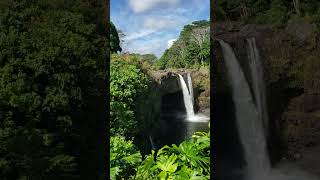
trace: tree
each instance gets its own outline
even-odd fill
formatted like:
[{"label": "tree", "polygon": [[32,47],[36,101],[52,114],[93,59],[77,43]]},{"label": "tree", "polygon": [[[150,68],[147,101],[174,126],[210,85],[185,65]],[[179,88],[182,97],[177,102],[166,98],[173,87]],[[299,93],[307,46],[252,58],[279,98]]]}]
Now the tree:
[{"label": "tree", "polygon": [[116,135],[118,136],[112,136],[110,139],[110,165],[111,163],[110,170],[110,175],[112,180],[115,179],[133,179],[132,177],[135,173],[135,169],[141,161],[142,158],[140,153],[134,145],[132,141],[130,140],[126,140],[124,137]]},{"label": "tree", "polygon": [[186,66],[189,67],[190,67],[195,64],[200,63],[200,62],[199,58],[200,59],[199,55],[201,50],[201,48],[196,42],[192,41],[187,47],[187,53],[185,58]]},{"label": "tree", "polygon": [[139,130],[138,125],[138,121],[135,116],[135,106],[136,100],[138,96],[144,93],[148,86],[148,79],[146,75],[142,73],[138,66],[137,61],[135,56],[131,56],[125,57],[121,55],[113,55],[110,66],[110,105],[110,131],[111,135],[121,135],[127,137],[133,137]]},{"label": "tree", "polygon": [[201,60],[201,62],[202,66],[204,62],[205,62],[209,63],[210,59],[210,41],[209,39],[205,39],[200,49],[199,56]]},{"label": "tree", "polygon": [[123,46],[125,42],[124,38],[125,38],[126,35],[122,30],[118,29],[117,28],[118,36],[120,41],[119,46],[122,47],[123,47]]},{"label": "tree", "polygon": [[144,62],[146,62],[152,65],[153,64],[156,62],[157,58],[154,54],[145,54],[141,55],[141,60]]},{"label": "tree", "polygon": [[166,67],[166,65],[170,58],[169,57],[169,51],[167,48],[164,53],[158,61],[156,63],[156,67],[157,65],[158,69],[165,69]]},{"label": "tree", "polygon": [[293,0],[293,4],[296,12],[299,16],[301,15],[300,6],[300,0]]},{"label": "tree", "polygon": [[118,34],[118,32],[116,28],[112,22],[110,22],[110,51],[111,53],[115,53],[119,51],[120,51],[121,53],[122,49],[120,46],[120,40]]},{"label": "tree", "polygon": [[190,24],[185,26],[181,32],[179,37],[169,49],[167,49],[157,62],[156,65],[159,69],[170,68],[198,67],[198,65],[203,63],[209,56],[210,50],[209,35],[210,25],[209,21],[203,20],[199,20],[201,21],[196,21]]}]

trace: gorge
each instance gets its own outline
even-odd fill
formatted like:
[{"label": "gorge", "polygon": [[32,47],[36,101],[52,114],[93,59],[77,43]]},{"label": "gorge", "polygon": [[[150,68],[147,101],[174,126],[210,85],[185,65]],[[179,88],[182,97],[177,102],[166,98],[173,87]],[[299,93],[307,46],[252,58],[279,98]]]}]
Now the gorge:
[{"label": "gorge", "polygon": [[[208,131],[209,112],[208,111],[210,107],[199,105],[199,98],[203,96],[203,87],[198,86],[202,82],[198,80],[203,78],[199,72],[188,72],[188,70],[181,70],[183,71],[161,73],[160,77],[161,81],[156,84],[158,84],[160,99],[160,108],[159,119],[156,127],[152,128],[152,136],[154,140],[154,144],[158,147],[166,145],[176,144],[190,137],[194,132],[201,131]],[[195,77],[195,88],[193,87],[192,76]]]}]

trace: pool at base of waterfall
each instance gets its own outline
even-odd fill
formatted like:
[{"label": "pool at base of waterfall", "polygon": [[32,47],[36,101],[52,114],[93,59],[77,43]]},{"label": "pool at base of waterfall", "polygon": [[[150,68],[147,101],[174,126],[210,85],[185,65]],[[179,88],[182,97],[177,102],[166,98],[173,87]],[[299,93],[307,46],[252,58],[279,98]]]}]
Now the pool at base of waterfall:
[{"label": "pool at base of waterfall", "polygon": [[209,132],[208,121],[209,120],[208,116],[202,115],[201,116],[202,119],[203,117],[203,121],[199,121],[199,118],[195,121],[191,121],[186,119],[186,115],[183,113],[178,113],[176,114],[165,114],[161,115],[161,119],[162,123],[157,129],[157,130],[153,132],[152,136],[156,147],[159,148],[164,147],[162,146],[167,145],[172,146],[170,145],[175,144],[177,145],[183,141],[189,139],[191,139],[193,134],[196,132]]},{"label": "pool at base of waterfall", "polygon": [[217,175],[217,179],[230,180],[319,180],[319,177],[316,176],[308,173],[302,170],[298,167],[294,167],[294,166],[288,164],[284,165],[283,164],[281,165],[271,169],[270,171],[261,172],[257,172],[248,176],[246,171],[243,169],[234,169],[230,171],[230,169],[229,169],[224,172],[220,172],[218,176]]},{"label": "pool at base of waterfall", "polygon": [[197,123],[208,122],[210,118],[207,116],[203,114],[199,113],[198,114],[188,117],[187,116],[185,120],[191,122]]},{"label": "pool at base of waterfall", "polygon": [[279,168],[274,168],[272,169],[268,172],[264,172],[258,173],[252,177],[251,178],[243,179],[246,180],[319,180],[319,177],[316,177],[301,170],[295,167],[283,168],[285,167],[277,167]]}]

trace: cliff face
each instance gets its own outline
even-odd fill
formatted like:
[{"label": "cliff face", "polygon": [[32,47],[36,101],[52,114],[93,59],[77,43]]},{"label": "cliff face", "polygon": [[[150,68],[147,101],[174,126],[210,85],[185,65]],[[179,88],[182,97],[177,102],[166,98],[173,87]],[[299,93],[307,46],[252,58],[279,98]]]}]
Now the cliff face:
[{"label": "cliff face", "polygon": [[230,87],[226,80],[226,76],[221,49],[216,41],[220,39],[229,43],[233,48],[241,66],[249,83],[252,88],[252,81],[249,73],[249,69],[246,38],[255,37],[264,69],[264,76],[267,88],[267,97],[269,116],[269,149],[274,160],[279,159],[280,155],[286,154],[290,157],[293,157],[307,146],[316,144],[320,144],[320,118],[319,114],[320,110],[320,82],[318,79],[320,76],[320,45],[316,26],[306,21],[289,22],[284,28],[274,28],[268,25],[257,25],[253,24],[245,25],[241,25],[237,23],[226,23],[222,22],[214,24],[211,36],[214,43],[213,51],[216,56],[216,60],[217,72],[215,72],[215,83],[217,86],[217,96],[222,96],[231,95],[229,91]]},{"label": "cliff face", "polygon": [[183,91],[182,90],[179,82],[179,78],[177,74],[179,74],[185,77],[185,81],[188,73],[190,73],[192,80],[194,91],[195,103],[195,107],[197,111],[202,111],[205,109],[209,108],[210,103],[210,82],[209,71],[206,69],[195,70],[191,69],[172,69],[168,70],[159,70],[154,72],[150,75],[155,82],[156,82],[159,92],[160,96],[163,96],[167,94],[171,94],[179,92]]}]

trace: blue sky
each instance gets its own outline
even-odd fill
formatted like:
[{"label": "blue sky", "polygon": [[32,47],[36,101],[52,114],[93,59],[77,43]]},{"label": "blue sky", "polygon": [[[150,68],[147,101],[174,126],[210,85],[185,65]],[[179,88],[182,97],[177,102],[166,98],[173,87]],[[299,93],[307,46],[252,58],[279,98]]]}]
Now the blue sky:
[{"label": "blue sky", "polygon": [[160,57],[165,50],[171,45],[174,40],[178,38],[183,26],[197,20],[209,20],[210,14],[210,0],[111,0],[110,3],[111,12],[110,10],[111,20],[117,28],[123,31],[126,35],[124,39],[124,44],[121,45],[123,49],[132,53],[139,53],[143,54],[152,53]]}]

